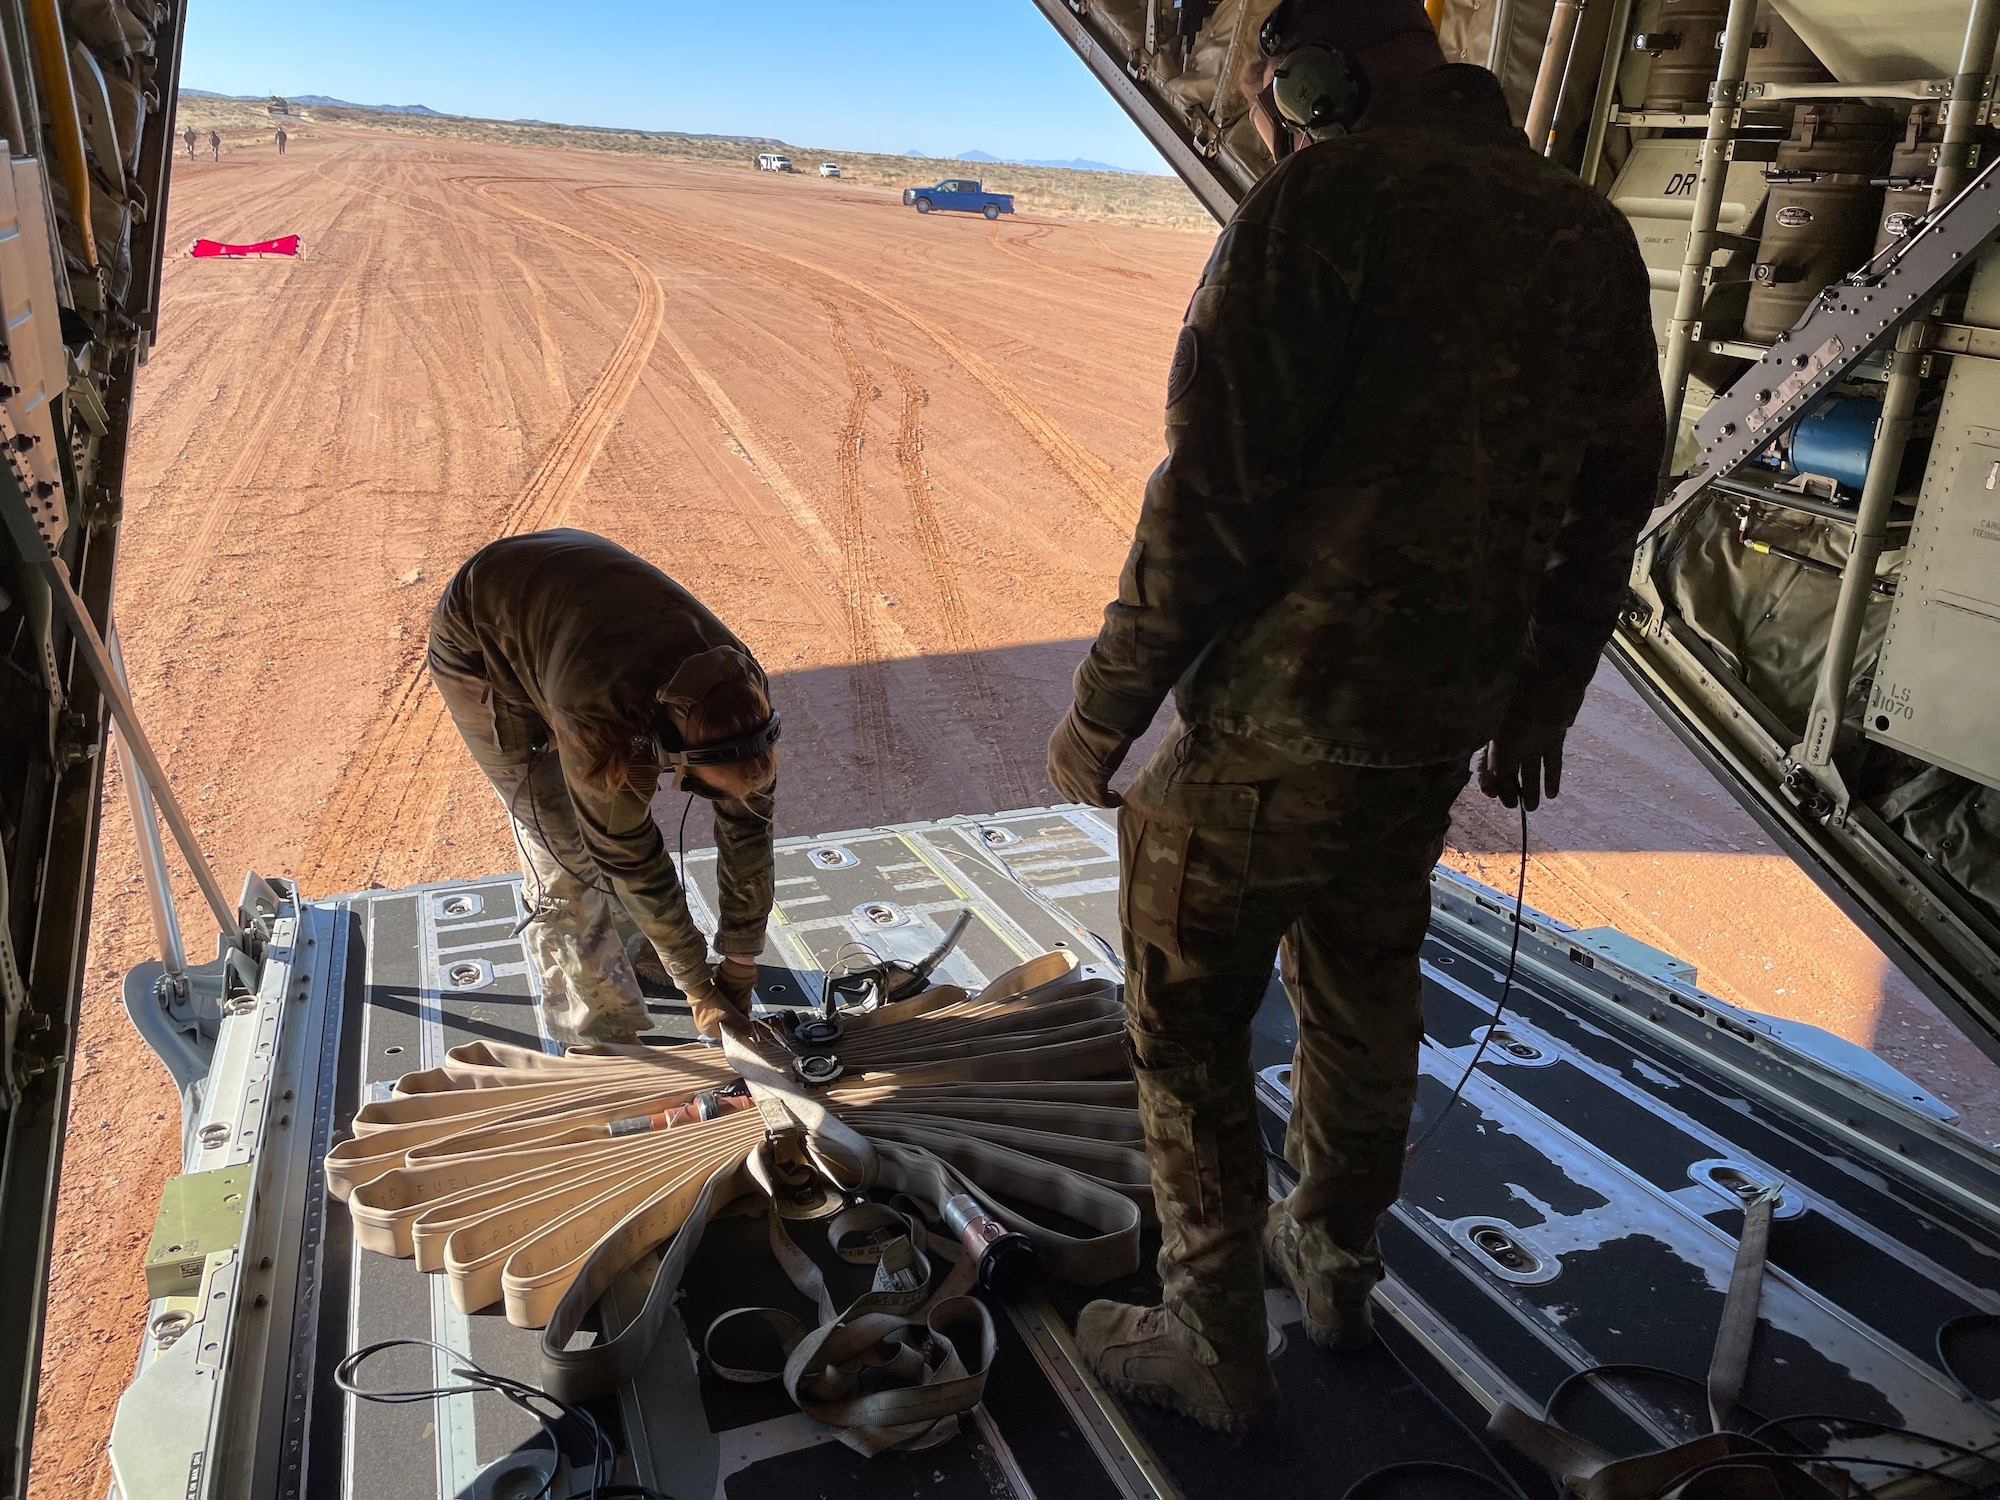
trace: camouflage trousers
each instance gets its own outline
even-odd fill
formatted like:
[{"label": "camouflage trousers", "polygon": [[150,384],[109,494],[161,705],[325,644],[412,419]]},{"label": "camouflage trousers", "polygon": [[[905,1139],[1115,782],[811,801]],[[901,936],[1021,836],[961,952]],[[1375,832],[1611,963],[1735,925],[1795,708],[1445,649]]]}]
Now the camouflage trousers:
[{"label": "camouflage trousers", "polygon": [[1128,1027],[1163,1241],[1158,1264],[1168,1307],[1219,1350],[1262,1349],[1266,1335],[1262,1234],[1269,1211],[1265,1144],[1255,1111],[1249,1035],[1276,958],[1299,1025],[1285,1155],[1299,1179],[1284,1207],[1303,1270],[1332,1298],[1362,1298],[1381,1275],[1374,1225],[1398,1194],[1422,1030],[1418,952],[1429,922],[1429,874],[1441,852],[1452,804],[1468,777],[1463,763],[1389,770],[1298,760],[1254,741],[1178,721],[1125,796],[1118,819]]},{"label": "camouflage trousers", "polygon": [[651,1025],[627,946],[637,931],[614,892],[585,849],[556,754],[548,747],[547,728],[532,711],[497,700],[485,680],[449,669],[433,658],[430,672],[468,749],[499,797],[511,821],[523,877],[523,899],[533,915],[522,935],[540,982],[540,1003],[548,1035],[561,1045],[633,1040]]}]

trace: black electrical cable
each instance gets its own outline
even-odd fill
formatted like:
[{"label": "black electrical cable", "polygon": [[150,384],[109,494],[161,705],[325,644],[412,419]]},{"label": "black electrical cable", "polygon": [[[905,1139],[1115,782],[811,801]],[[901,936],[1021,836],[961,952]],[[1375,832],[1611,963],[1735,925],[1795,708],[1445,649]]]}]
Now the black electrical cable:
[{"label": "black electrical cable", "polygon": [[1923,1476],[1954,1485],[1975,1496],[1990,1496],[1993,1492],[1990,1486],[1974,1484],[1933,1467],[1872,1456],[1837,1454],[1821,1455],[1769,1452],[1726,1456],[1703,1461],[1677,1473],[1655,1493],[1662,1495],[1673,1495],[1694,1479],[1719,1470],[1751,1468],[1765,1469],[1775,1465],[1847,1465],[1884,1468]]},{"label": "black electrical cable", "polygon": [[518,804],[523,789],[528,793],[529,808],[535,832],[544,849],[564,873],[588,889],[616,899],[616,893],[607,886],[596,883],[570,868],[555,851],[548,839],[540,819],[538,802],[532,784],[534,774],[541,762],[551,751],[544,743],[532,752],[528,770],[516,788],[509,805],[510,817],[518,827]]},{"label": "black electrical cable", "polygon": [[1432,1144],[1452,1116],[1454,1108],[1481,1061],[1501,1020],[1515,980],[1524,904],[1525,884],[1529,855],[1527,808],[1525,800],[1520,804],[1520,852],[1512,936],[1502,988],[1489,1022],[1470,1060],[1453,1089],[1450,1096],[1425,1133],[1406,1153],[1406,1161],[1413,1161]]},{"label": "black electrical cable", "polygon": [[1975,1327],[2000,1328],[2000,1314],[1980,1312],[1961,1315],[1947,1320],[1939,1326],[1934,1336],[1934,1350],[1938,1365],[1961,1394],[1991,1415],[2000,1418],[2000,1405],[1975,1391],[1955,1366],[1947,1349],[1947,1342],[1952,1335]]},{"label": "black electrical cable", "polygon": [[[498,1394],[537,1420],[555,1458],[546,1482],[522,1500],[541,1500],[550,1496],[564,1455],[555,1423],[565,1417],[583,1427],[591,1446],[589,1488],[574,1493],[565,1500],[673,1500],[666,1492],[639,1484],[611,1483],[609,1477],[617,1457],[616,1447],[590,1412],[527,1383],[490,1372],[459,1351],[427,1338],[401,1337],[370,1344],[343,1357],[334,1372],[335,1387],[361,1400],[379,1404],[409,1404],[440,1400],[457,1395]],[[419,1348],[448,1356],[451,1376],[465,1384],[382,1390],[364,1387],[358,1381],[358,1370],[371,1358],[395,1348]],[[556,1412],[554,1417],[535,1403],[544,1403]]]},{"label": "black electrical cable", "polygon": [[[1505,1487],[1494,1485],[1496,1490],[1517,1500],[1529,1500],[1528,1495],[1488,1448],[1486,1441],[1458,1416],[1442,1399],[1432,1394],[1432,1403],[1461,1433],[1502,1478]],[[1365,1474],[1344,1492],[1342,1500],[1367,1494],[1365,1487],[1378,1476],[1396,1470],[1419,1466],[1433,1462],[1428,1460],[1410,1464],[1391,1464]],[[1426,1386],[1386,1339],[1379,1339],[1378,1343],[1416,1389],[1430,1394]],[[1457,1465],[1443,1464],[1445,1469],[1455,1469],[1492,1485],[1491,1478]]]},{"label": "black electrical cable", "polygon": [[1810,1422],[1829,1427],[1854,1427],[1885,1435],[1902,1437],[1961,1456],[1974,1458],[2000,1470],[2000,1457],[1914,1430],[1870,1419],[1832,1414],[1802,1413],[1763,1421],[1744,1434],[1754,1440],[1761,1440],[1764,1433],[1774,1430],[1785,1430],[1794,1425]]},{"label": "black electrical cable", "polygon": [[[1756,1423],[1741,1434],[1755,1441],[1762,1441],[1765,1433],[1808,1422],[1829,1426],[1846,1426],[1911,1440],[1958,1456],[1976,1459],[2000,1471],[2000,1458],[1917,1430],[1864,1418],[1834,1414],[1802,1413],[1767,1419],[1739,1403],[1738,1409]],[[1620,1374],[1670,1380],[1705,1393],[1707,1385],[1703,1379],[1661,1367],[1629,1362],[1609,1362],[1577,1370],[1560,1380],[1543,1405],[1543,1420],[1561,1428],[1556,1412],[1564,1396],[1579,1383]],[[1713,1461],[1720,1467],[1739,1460],[1753,1465],[1766,1457],[1773,1462],[1810,1462],[1872,1464],[1930,1475],[1982,1495],[1994,1493],[1990,1487],[1978,1486],[1930,1466],[1859,1456],[1776,1452],[1768,1455],[1739,1455],[1738,1459]],[[1661,1490],[1668,1493],[1692,1475],[1682,1473]],[[1944,1372],[1956,1382],[1959,1378],[1946,1360]],[[1952,1324],[1961,1321],[1956,1319],[1940,1328],[1940,1341]],[[1995,1315],[1972,1314],[1971,1319],[1984,1319]],[[1968,1392],[1974,1401],[1986,1404],[1975,1394]]]},{"label": "black electrical cable", "polygon": [[1637,1362],[1608,1362],[1578,1369],[1560,1380],[1544,1401],[1542,1419],[1554,1425],[1561,1426],[1555,1414],[1565,1395],[1577,1385],[1609,1377],[1622,1376],[1629,1378],[1635,1376],[1675,1382],[1692,1388],[1706,1400],[1707,1385],[1705,1380],[1673,1370]]}]

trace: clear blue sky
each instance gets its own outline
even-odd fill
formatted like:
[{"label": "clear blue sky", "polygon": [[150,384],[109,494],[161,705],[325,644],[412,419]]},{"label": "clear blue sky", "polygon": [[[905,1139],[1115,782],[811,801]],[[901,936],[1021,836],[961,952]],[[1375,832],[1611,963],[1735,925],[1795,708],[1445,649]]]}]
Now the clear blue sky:
[{"label": "clear blue sky", "polygon": [[191,0],[182,85],[228,94],[324,94],[364,104],[424,104],[447,113],[651,129],[771,136],[804,146],[945,155],[976,148],[1005,158],[1088,159],[1153,171],[1166,170],[1157,155],[1028,0],[602,0],[598,3],[498,0]]}]

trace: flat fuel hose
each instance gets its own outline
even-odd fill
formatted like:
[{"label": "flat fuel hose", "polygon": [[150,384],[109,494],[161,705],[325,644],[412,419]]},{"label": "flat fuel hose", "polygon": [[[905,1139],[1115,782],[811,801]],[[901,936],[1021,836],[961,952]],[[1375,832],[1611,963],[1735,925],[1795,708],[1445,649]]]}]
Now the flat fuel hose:
[{"label": "flat fuel hose", "polygon": [[[442,1066],[402,1077],[390,1098],[366,1104],[325,1162],[331,1191],[347,1202],[358,1244],[444,1275],[456,1306],[469,1313],[499,1303],[513,1325],[540,1329],[543,1386],[570,1403],[609,1393],[646,1360],[710,1219],[749,1207],[767,1213],[774,1257],[820,1314],[813,1329],[777,1309],[731,1309],[700,1338],[721,1379],[780,1379],[796,1403],[864,1454],[948,1439],[981,1396],[996,1338],[976,1284],[1003,1291],[1034,1267],[1075,1284],[1097,1286],[1139,1269],[1140,1230],[1153,1214],[1143,1137],[1126,1063],[1123,1005],[1114,981],[1078,975],[1073,955],[1050,952],[1000,976],[974,995],[947,985],[867,1010],[724,1031],[724,1048],[574,1047],[562,1056],[481,1041],[450,1050]],[[659,1262],[640,1312],[617,1332],[574,1348],[591,1311],[619,1276],[657,1251]],[[874,1267],[871,1289],[841,1308],[797,1236],[811,1227],[840,1260]],[[783,1368],[766,1368],[723,1353],[747,1319],[785,1349]]]}]

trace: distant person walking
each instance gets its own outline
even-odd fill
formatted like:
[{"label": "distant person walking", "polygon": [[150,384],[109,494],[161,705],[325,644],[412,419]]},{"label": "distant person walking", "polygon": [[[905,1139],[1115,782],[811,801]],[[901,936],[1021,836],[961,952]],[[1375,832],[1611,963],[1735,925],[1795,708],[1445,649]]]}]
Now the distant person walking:
[{"label": "distant person walking", "polygon": [[196,158],[198,139],[198,134],[194,127],[189,125],[184,132],[184,139],[191,159]]},{"label": "distant person walking", "polygon": [[221,139],[218,131],[212,129],[209,134],[209,142],[214,160],[219,162]]},{"label": "distant person walking", "polygon": [[279,156],[285,155],[288,136],[281,125],[275,132],[275,139]]}]

